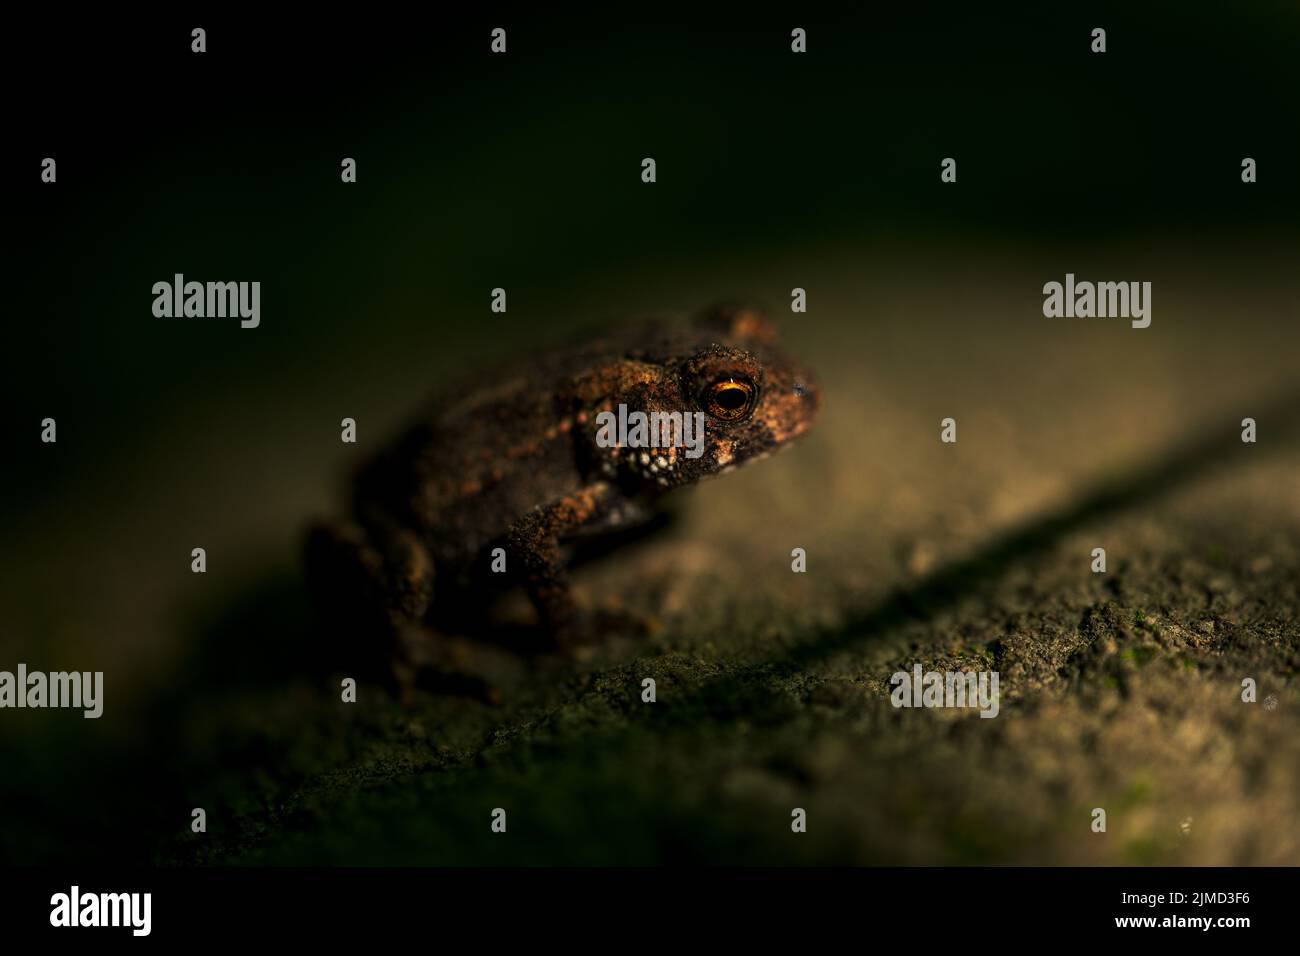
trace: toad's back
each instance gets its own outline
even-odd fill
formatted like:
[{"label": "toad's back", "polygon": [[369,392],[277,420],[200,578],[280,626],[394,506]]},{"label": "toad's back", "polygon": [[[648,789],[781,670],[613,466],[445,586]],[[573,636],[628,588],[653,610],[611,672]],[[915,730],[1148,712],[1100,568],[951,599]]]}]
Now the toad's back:
[{"label": "toad's back", "polygon": [[389,448],[360,472],[355,485],[355,506],[360,516],[377,510],[420,535],[439,564],[462,563],[475,557],[485,545],[503,535],[519,516],[577,491],[584,483],[580,430],[589,427],[589,418],[580,410],[609,372],[618,367],[626,348],[604,342],[534,358],[525,372],[515,371],[484,377],[476,387],[435,403]]}]

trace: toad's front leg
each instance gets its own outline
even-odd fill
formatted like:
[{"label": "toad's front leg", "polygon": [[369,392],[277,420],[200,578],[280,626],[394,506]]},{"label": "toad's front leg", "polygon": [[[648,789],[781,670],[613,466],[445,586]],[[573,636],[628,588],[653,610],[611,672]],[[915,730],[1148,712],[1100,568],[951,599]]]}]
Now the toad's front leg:
[{"label": "toad's front leg", "polygon": [[575,602],[561,544],[586,529],[607,524],[625,509],[627,501],[611,483],[600,481],[586,486],[547,505],[536,508],[516,521],[506,536],[509,558],[521,569],[522,582],[538,613],[541,627],[559,648],[569,649],[581,642],[598,623],[595,616],[582,614]]}]

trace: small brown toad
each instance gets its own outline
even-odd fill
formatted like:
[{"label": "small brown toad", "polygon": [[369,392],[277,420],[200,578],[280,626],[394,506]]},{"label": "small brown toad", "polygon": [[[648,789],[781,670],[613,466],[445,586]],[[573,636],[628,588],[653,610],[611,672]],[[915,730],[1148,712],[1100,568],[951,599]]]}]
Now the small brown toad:
[{"label": "small brown toad", "polygon": [[[516,372],[477,379],[479,384],[432,403],[396,441],[358,471],[354,480],[350,520],[313,527],[307,545],[307,574],[337,632],[347,641],[366,642],[392,661],[413,660],[412,647],[436,645],[439,633],[456,633],[501,591],[522,585],[537,610],[540,630],[557,647],[569,646],[593,624],[573,600],[567,577],[565,543],[580,537],[617,532],[649,521],[657,499],[671,490],[733,469],[784,447],[811,427],[821,398],[808,373],[777,348],[772,324],[755,309],[720,305],[687,324],[648,322],[581,345],[534,357]],[[651,429],[623,427],[633,412],[651,420]]]}]

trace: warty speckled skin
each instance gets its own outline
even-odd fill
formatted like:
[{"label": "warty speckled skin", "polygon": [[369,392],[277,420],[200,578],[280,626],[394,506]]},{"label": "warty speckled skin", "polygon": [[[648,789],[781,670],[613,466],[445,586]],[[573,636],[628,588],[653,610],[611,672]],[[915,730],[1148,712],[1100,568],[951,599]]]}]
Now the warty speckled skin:
[{"label": "warty speckled skin", "polygon": [[[366,641],[400,657],[413,639],[436,642],[438,624],[466,620],[502,590],[522,585],[537,609],[541,630],[561,647],[573,642],[587,628],[568,585],[564,544],[574,538],[628,529],[652,518],[656,499],[673,489],[726,472],[784,447],[812,427],[821,397],[809,374],[778,349],[773,325],[755,309],[719,305],[687,324],[647,322],[580,345],[534,357],[514,372],[479,376],[472,387],[431,403],[394,443],[361,468],[354,480],[350,520],[314,526],[307,542],[307,572],[331,623],[346,641]],[[691,459],[684,448],[605,448],[596,443],[598,413],[617,410],[620,403],[632,411],[705,412],[704,453]],[[504,549],[506,573],[493,573],[493,551]]]}]

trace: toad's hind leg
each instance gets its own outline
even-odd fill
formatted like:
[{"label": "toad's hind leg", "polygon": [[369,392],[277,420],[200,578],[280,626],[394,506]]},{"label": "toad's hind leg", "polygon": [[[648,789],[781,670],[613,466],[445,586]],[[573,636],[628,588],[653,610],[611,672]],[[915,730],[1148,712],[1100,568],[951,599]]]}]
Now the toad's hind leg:
[{"label": "toad's hind leg", "polygon": [[433,630],[427,620],[433,597],[434,563],[416,534],[389,521],[371,516],[362,524],[353,522],[321,523],[311,528],[306,541],[306,566],[309,583],[320,608],[332,658],[357,673],[380,680],[408,706],[414,703],[416,688],[495,702],[500,698],[494,682],[498,663],[470,643]]},{"label": "toad's hind leg", "polygon": [[351,522],[319,523],[309,530],[305,550],[305,564],[309,587],[316,598],[339,660],[353,664],[369,674],[384,674],[402,685],[407,683],[397,671],[386,673],[402,655],[405,634],[421,627],[433,596],[434,563],[415,534],[378,517],[361,524]]}]

